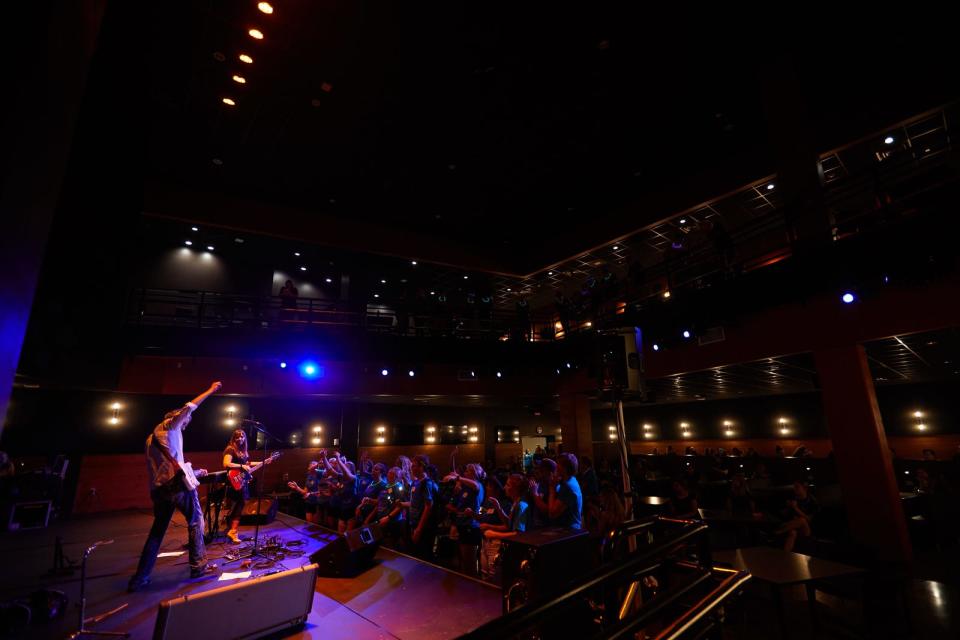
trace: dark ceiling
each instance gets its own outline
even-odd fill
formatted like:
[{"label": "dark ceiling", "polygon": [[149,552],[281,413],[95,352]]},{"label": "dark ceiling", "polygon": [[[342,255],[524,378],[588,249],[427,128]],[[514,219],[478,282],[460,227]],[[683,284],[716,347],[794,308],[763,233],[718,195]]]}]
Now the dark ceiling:
[{"label": "dark ceiling", "polygon": [[[906,20],[823,20],[808,6],[810,29],[771,20],[749,21],[662,15],[594,2],[569,10],[524,3],[491,4],[276,0],[272,16],[259,12],[252,1],[212,0],[176,5],[151,2],[145,43],[149,91],[144,117],[149,128],[146,177],[158,183],[303,210],[323,220],[370,223],[382,233],[416,233],[430,241],[480,252],[507,273],[526,274],[774,172],[764,109],[766,95],[786,81],[804,97],[817,147],[825,150],[955,96],[956,75],[948,72],[950,39],[938,36],[936,20],[917,30]],[[246,34],[254,26],[266,35],[260,42]],[[323,244],[323,233],[311,233],[303,239]],[[241,52],[252,56],[253,65],[238,61]],[[241,86],[230,79],[235,73],[247,79]]]}]

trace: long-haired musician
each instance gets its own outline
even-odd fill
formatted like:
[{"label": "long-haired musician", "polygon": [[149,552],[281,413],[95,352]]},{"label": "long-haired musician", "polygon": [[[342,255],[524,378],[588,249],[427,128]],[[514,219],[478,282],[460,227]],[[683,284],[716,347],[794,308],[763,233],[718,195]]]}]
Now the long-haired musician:
[{"label": "long-haired musician", "polygon": [[[261,462],[250,464],[248,450],[246,432],[242,429],[235,429],[232,434],[230,440],[223,453],[223,467],[227,470],[235,469],[250,473],[264,463]],[[230,526],[226,536],[233,542],[237,543],[241,542],[238,533],[239,525],[245,502],[249,497],[248,483],[244,482],[242,489],[238,490],[228,483],[226,489],[226,497],[230,500],[232,507],[226,518]]]}]

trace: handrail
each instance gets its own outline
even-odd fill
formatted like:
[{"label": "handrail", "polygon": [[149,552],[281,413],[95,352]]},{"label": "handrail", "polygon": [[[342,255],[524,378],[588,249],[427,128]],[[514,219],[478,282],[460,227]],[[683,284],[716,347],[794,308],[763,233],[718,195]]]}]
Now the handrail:
[{"label": "handrail", "polygon": [[662,557],[670,554],[697,536],[705,536],[708,529],[706,524],[693,521],[673,521],[682,523],[683,528],[669,539],[656,544],[613,567],[601,566],[574,584],[562,594],[541,598],[489,622],[476,629],[461,636],[461,640],[475,640],[507,637],[528,627],[540,620],[549,612],[570,603],[591,591],[610,581],[615,582],[629,576],[654,570],[662,565]]},{"label": "handrail", "polygon": [[[666,627],[656,636],[653,640],[673,640],[681,637],[689,629],[705,617],[728,598],[739,590],[752,578],[751,574],[745,571],[733,571],[694,605]],[[725,572],[730,570],[714,569]],[[632,628],[637,627],[631,624]]]}]

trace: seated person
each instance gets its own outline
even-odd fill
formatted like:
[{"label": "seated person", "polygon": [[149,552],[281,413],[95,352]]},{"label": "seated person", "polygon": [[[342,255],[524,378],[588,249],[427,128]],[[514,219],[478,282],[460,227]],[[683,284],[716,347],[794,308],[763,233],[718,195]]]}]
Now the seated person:
[{"label": "seated person", "polygon": [[792,551],[798,537],[811,537],[811,524],[815,515],[819,510],[819,505],[815,499],[810,493],[808,485],[801,481],[796,481],[793,486],[794,490],[794,498],[787,501],[786,509],[784,510],[785,522],[776,531],[777,535],[786,534],[783,550]]},{"label": "seated person", "polygon": [[687,481],[683,479],[678,479],[672,483],[672,490],[673,494],[670,499],[670,513],[673,517],[687,519],[699,519],[698,502],[696,497],[690,490]]},{"label": "seated person", "polygon": [[733,516],[752,517],[757,512],[755,503],[748,487],[744,474],[741,472],[734,475],[731,481],[726,502],[727,511]]}]

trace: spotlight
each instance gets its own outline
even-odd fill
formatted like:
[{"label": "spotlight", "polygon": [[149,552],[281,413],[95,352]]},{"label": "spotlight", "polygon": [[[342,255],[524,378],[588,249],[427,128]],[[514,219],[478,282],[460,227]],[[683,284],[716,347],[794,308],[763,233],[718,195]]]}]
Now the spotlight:
[{"label": "spotlight", "polygon": [[416,260],[414,260],[410,262],[412,266],[417,266],[417,264],[418,264]]},{"label": "spotlight", "polygon": [[208,245],[207,248],[208,251],[214,251],[214,246]]},{"label": "spotlight", "polygon": [[385,368],[381,370],[381,376],[385,376],[384,377],[389,375],[389,370]]},{"label": "spotlight", "polygon": [[329,278],[325,278],[325,282],[328,283],[332,283],[332,279],[328,277]]},{"label": "spotlight", "polygon": [[923,416],[923,412],[919,410],[917,410],[913,412],[913,416],[916,418],[922,418]]},{"label": "spotlight", "polygon": [[691,336],[691,334],[689,330],[684,330],[682,333],[682,334],[685,339],[689,339]]},{"label": "spotlight", "polygon": [[374,293],[373,296],[374,298],[378,298],[380,297],[378,293]]},{"label": "spotlight", "polygon": [[285,362],[280,362],[280,367],[281,369],[285,369],[287,367],[287,363]]},{"label": "spotlight", "polygon": [[247,32],[251,37],[258,40],[262,40],[264,38],[264,34],[260,31],[257,29],[251,29]]},{"label": "spotlight", "polygon": [[854,302],[856,298],[855,294],[851,292],[845,292],[841,297],[842,302],[846,304],[850,304]]},{"label": "spotlight", "polygon": [[895,142],[895,138],[892,136],[888,136],[884,138],[884,143],[888,145],[892,144]]},{"label": "spotlight", "polygon": [[257,6],[260,11],[266,14],[272,14],[274,10],[272,6],[267,2],[259,2]]},{"label": "spotlight", "polygon": [[660,348],[658,344],[654,343],[652,346],[653,351],[655,351],[655,352],[660,350]]},{"label": "spotlight", "polygon": [[192,246],[192,241],[188,240],[186,240],[185,243],[186,246]]},{"label": "spotlight", "polygon": [[465,275],[463,277],[464,281],[465,280],[469,279],[469,276]]},{"label": "spotlight", "polygon": [[246,84],[246,80],[243,76],[237,75],[236,74],[232,76],[232,80],[238,83],[239,84]]},{"label": "spotlight", "polygon": [[387,282],[387,280],[385,279],[381,279],[381,283],[383,284],[386,284]]},{"label": "spotlight", "polygon": [[234,106],[237,104],[236,103],[233,99],[228,97],[224,97],[222,100],[223,103],[229,106]]},{"label": "spotlight", "polygon": [[671,292],[668,290],[663,292],[662,297],[665,299],[669,299],[671,296]]},{"label": "spotlight", "polygon": [[194,226],[192,228],[191,226],[191,231],[196,232],[198,231],[198,227]]},{"label": "spotlight", "polygon": [[686,224],[687,220],[685,218],[681,218],[679,221],[679,224]]},{"label": "spotlight", "polygon": [[766,186],[768,191],[771,190],[773,190],[775,187],[776,186],[772,183],[771,183]]},{"label": "spotlight", "polygon": [[572,368],[570,363],[568,363],[570,362],[566,363],[566,368],[568,369]]},{"label": "spotlight", "polygon": [[246,54],[240,54],[239,56],[239,60],[247,64],[252,64],[254,59],[250,56]]},{"label": "spotlight", "polygon": [[611,248],[615,251],[619,249],[619,245],[615,245]]},{"label": "spotlight", "polygon": [[415,374],[414,370],[409,370],[408,372],[408,376],[410,377],[414,377],[415,375]]},{"label": "spotlight", "polygon": [[313,379],[323,377],[324,373],[324,369],[315,362],[311,360],[306,360],[299,364],[299,371],[301,376],[306,379]]},{"label": "spotlight", "polygon": [[499,371],[496,372],[496,377],[498,378],[502,378],[502,373]]},{"label": "spotlight", "polygon": [[300,252],[294,252],[294,256],[296,257],[300,257]]},{"label": "spotlight", "polygon": [[305,266],[301,266],[300,269],[303,273],[304,272],[308,269]]}]

